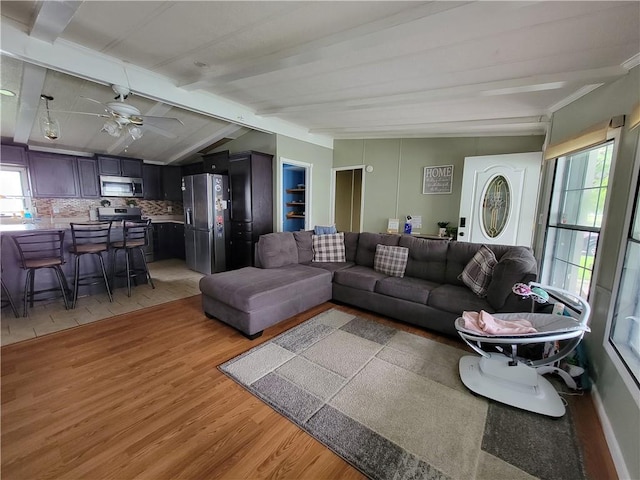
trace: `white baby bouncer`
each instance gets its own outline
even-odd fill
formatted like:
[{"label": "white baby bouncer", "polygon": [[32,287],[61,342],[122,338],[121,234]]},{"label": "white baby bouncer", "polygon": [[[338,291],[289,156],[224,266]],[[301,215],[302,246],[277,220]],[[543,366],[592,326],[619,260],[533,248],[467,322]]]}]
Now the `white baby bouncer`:
[{"label": "white baby bouncer", "polygon": [[[552,384],[541,375],[549,373],[558,374],[570,388],[577,389],[576,384],[571,375],[559,367],[560,361],[572,352],[581,341],[585,333],[590,331],[588,324],[590,313],[590,306],[585,300],[567,291],[531,282],[527,293],[541,303],[551,299],[555,300],[558,314],[526,313],[494,314],[494,317],[503,320],[525,319],[529,321],[538,332],[532,333],[509,335],[490,335],[466,328],[463,318],[458,318],[455,325],[459,335],[479,356],[465,356],[460,359],[459,366],[460,377],[465,386],[473,392],[491,399],[526,410],[553,417],[562,417],[565,412],[565,404]],[[544,358],[531,360],[519,357],[517,350],[520,345],[541,343],[555,345],[562,341],[560,348]],[[489,352],[483,349],[483,344],[492,346],[495,351]],[[526,289],[526,285],[519,284],[521,288]]]}]

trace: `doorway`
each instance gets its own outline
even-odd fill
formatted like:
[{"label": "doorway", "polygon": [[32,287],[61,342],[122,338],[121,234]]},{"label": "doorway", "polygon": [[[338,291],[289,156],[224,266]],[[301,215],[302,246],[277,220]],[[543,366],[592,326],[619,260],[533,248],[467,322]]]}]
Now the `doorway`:
[{"label": "doorway", "polygon": [[337,230],[345,232],[362,232],[364,189],[364,167],[362,166],[333,169],[334,175],[333,181],[334,191],[333,199],[334,203],[333,212],[333,218]]},{"label": "doorway", "polygon": [[280,231],[290,232],[302,230],[308,230],[310,225],[311,197],[310,192],[311,188],[311,164],[296,161],[288,159],[281,158],[279,162],[280,182],[280,186],[278,198],[278,222],[280,226]]},{"label": "doorway", "polygon": [[532,246],[542,156],[542,152],[465,157],[460,208],[460,221],[457,240],[477,243]]}]

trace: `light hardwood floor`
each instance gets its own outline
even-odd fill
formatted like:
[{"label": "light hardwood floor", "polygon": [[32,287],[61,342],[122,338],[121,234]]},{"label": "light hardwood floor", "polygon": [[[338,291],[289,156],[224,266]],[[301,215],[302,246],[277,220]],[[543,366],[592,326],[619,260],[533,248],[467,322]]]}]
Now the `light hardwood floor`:
[{"label": "light hardwood floor", "polygon": [[[4,480],[52,478],[59,479],[206,479],[223,478],[342,479],[363,478],[361,474],[332,452],[220,372],[217,365],[331,307],[343,309],[420,335],[460,346],[455,340],[445,339],[416,328],[342,306],[326,303],[269,329],[256,341],[249,341],[231,328],[204,316],[198,295],[2,347],[1,384],[1,473]],[[581,442],[588,446],[587,467],[592,479],[615,478],[615,474],[591,400],[587,396],[571,399],[579,413],[577,425]]]}]

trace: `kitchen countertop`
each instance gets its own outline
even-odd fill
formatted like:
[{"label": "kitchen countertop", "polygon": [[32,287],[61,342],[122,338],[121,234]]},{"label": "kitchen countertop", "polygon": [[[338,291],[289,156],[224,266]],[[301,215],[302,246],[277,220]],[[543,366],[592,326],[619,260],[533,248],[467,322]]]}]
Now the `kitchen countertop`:
[{"label": "kitchen countertop", "polygon": [[[24,232],[46,230],[51,230],[70,229],[70,223],[74,222],[81,223],[94,223],[86,218],[57,218],[52,221],[49,219],[38,218],[28,223],[24,223],[17,221],[11,221],[0,224],[0,233],[17,232]],[[145,218],[151,218],[152,223],[166,223],[185,224],[181,216],[161,216],[159,217],[142,217]],[[114,222],[116,227],[118,222]]]}]

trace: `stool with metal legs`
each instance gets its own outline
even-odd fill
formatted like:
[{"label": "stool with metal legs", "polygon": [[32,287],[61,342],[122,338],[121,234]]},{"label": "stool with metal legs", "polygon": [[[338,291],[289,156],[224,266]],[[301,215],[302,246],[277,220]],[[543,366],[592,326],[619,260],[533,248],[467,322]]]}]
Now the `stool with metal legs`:
[{"label": "stool with metal legs", "polygon": [[14,303],[10,293],[5,284],[4,280],[0,279],[1,286],[3,298],[2,299],[2,307],[10,305],[15,317],[19,318],[20,316]]},{"label": "stool with metal legs", "polygon": [[[76,306],[80,286],[89,286],[104,283],[110,302],[113,301],[111,290],[104,261],[102,254],[108,251],[110,241],[111,225],[111,221],[106,222],[94,223],[70,223],[73,245],[70,250],[75,256],[75,264],[72,309]],[[94,256],[98,257],[101,274],[95,274],[95,271],[81,275],[80,270],[81,256]]]},{"label": "stool with metal legs", "polygon": [[55,273],[66,310],[70,308],[67,298],[68,286],[61,266],[65,263],[63,247],[65,230],[52,231],[48,230],[12,236],[20,256],[20,266],[26,273],[23,303],[23,317],[28,316],[28,305],[33,306],[35,300],[46,300],[52,297],[39,298],[35,299],[36,295],[58,290],[58,288],[50,288],[35,291],[35,272],[41,269],[52,269]]},{"label": "stool with metal legs", "polygon": [[[155,290],[155,286],[149,272],[145,257],[144,249],[148,246],[151,226],[151,220],[127,220],[123,221],[123,237],[122,241],[111,242],[111,245],[114,250],[112,257],[112,275],[114,279],[118,276],[126,276],[127,280],[128,296],[131,297],[131,283],[132,279],[137,285],[137,276],[143,275]],[[119,250],[125,252],[125,267],[122,271],[116,272],[116,264]],[[136,268],[134,264],[135,251],[139,252],[143,266]]]}]

